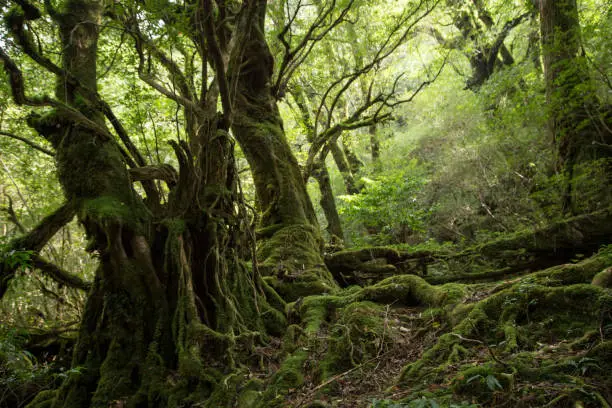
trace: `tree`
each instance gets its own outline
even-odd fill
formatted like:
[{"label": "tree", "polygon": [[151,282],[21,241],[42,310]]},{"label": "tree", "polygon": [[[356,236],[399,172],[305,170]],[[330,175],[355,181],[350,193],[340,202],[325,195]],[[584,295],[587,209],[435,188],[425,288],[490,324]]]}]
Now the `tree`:
[{"label": "tree", "polygon": [[482,0],[473,0],[469,2],[463,2],[455,0],[447,0],[447,7],[450,12],[454,26],[459,30],[459,34],[456,38],[448,39],[435,27],[430,27],[430,32],[438,42],[446,48],[462,50],[469,61],[471,72],[466,82],[466,88],[476,90],[497,70],[501,67],[514,64],[515,59],[504,43],[511,31],[525,20],[531,14],[527,12],[516,16],[509,20],[500,28],[495,27],[494,19]]},{"label": "tree", "polygon": [[612,142],[612,133],[610,125],[612,118],[612,110],[600,102],[587,63],[586,57],[581,41],[581,31],[576,0],[562,0],[558,1],[542,0],[539,2],[543,56],[548,110],[548,129],[551,139],[557,147],[558,161],[558,170],[567,174],[568,181],[563,204],[565,210],[570,210],[575,200],[572,196],[572,187],[575,165],[602,158],[609,158],[611,150],[609,146]]},{"label": "tree", "polygon": [[[416,25],[430,14],[439,2],[418,2],[387,17],[391,24],[380,27],[363,17],[367,10],[365,5],[355,5],[351,11],[356,22],[349,24],[336,20],[327,26],[335,29],[319,40],[322,50],[317,55],[307,59],[294,76],[287,80],[287,92],[291,98],[288,102],[295,105],[296,120],[305,131],[307,140],[310,144],[303,174],[305,181],[312,176],[317,180],[321,196],[320,203],[328,224],[327,229],[331,237],[343,239],[343,234],[327,167],[326,160],[330,152],[342,174],[347,191],[353,195],[359,191],[354,175],[363,164],[345,143],[342,150],[338,144],[344,133],[364,128],[368,128],[371,141],[372,162],[377,162],[380,148],[376,135],[376,125],[391,119],[392,110],[399,105],[412,101],[421,90],[436,79],[443,67],[444,63],[432,77],[411,88],[403,78],[404,74],[390,73],[384,71],[402,64],[393,58],[414,31]],[[318,68],[323,61],[329,66],[328,72],[322,74]],[[285,48],[290,49],[291,45],[281,36],[281,40],[286,42]],[[324,10],[319,9],[319,15],[324,15]],[[369,11],[376,11],[376,7],[370,7]]]},{"label": "tree", "polygon": [[[204,61],[210,59],[215,71],[210,85],[203,76],[199,98],[177,65],[140,30],[138,17],[144,10],[96,1],[69,0],[58,7],[45,1],[45,12],[59,30],[62,50],[60,63],[55,63],[41,47],[34,46],[34,26],[43,16],[35,5],[21,1],[4,18],[19,50],[58,78],[55,96],[30,97],[21,69],[4,49],[0,53],[16,104],[48,108],[43,114],[32,112],[27,123],[54,146],[59,177],[67,202],[37,227],[11,244],[15,248],[38,251],[58,229],[76,215],[90,237],[88,250],[98,255],[100,263],[88,298],[73,358],[73,367],[84,372],[67,378],[58,391],[42,393],[31,405],[50,404],[55,407],[109,406],[115,400],[137,405],[155,400],[154,406],[166,406],[174,394],[189,391],[204,396],[219,379],[219,374],[205,372],[204,362],[232,366],[235,351],[284,326],[286,318],[265,299],[266,287],[256,269],[245,266],[250,248],[245,208],[240,199],[229,127],[235,126],[235,133],[248,139],[250,114],[250,98],[266,99],[265,76],[253,88],[252,75],[264,75],[271,62],[262,35],[266,1],[248,1],[235,17],[242,31],[234,49],[229,50],[225,26],[214,24],[211,1],[195,2],[187,17],[197,24],[189,34]],[[97,62],[100,28],[107,15],[123,24],[133,36],[138,56],[140,77],[158,91],[179,103],[185,110],[185,133],[189,140],[171,143],[181,169],[178,173],[169,166],[149,166],[108,104],[98,95]],[[284,191],[302,193],[304,208],[277,221],[286,223],[307,223],[313,237],[304,246],[318,257],[315,223],[303,185],[286,182]],[[271,137],[284,140],[275,104],[266,106],[256,128],[275,131]],[[159,83],[148,63],[153,58],[170,73],[177,93]],[[168,393],[163,382],[168,370],[177,370],[194,382],[180,382]],[[10,279],[15,270],[2,263],[2,284]],[[278,213],[274,194],[259,199]],[[245,70],[243,57],[262,56]],[[235,99],[228,92],[228,84],[242,91]],[[221,99],[224,112],[216,114],[217,98]],[[140,181],[144,193],[141,197],[133,185]],[[165,181],[169,190],[161,188],[156,179]],[[222,17],[229,9],[217,4]],[[106,125],[106,119],[113,126],[114,134]],[[277,309],[283,305],[276,294]],[[168,190],[167,203],[161,201]]]}]

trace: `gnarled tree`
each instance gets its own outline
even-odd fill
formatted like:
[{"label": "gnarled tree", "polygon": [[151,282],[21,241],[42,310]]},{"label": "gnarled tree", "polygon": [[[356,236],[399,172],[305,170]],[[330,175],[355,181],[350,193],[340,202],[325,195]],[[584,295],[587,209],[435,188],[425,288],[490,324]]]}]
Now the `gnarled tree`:
[{"label": "gnarled tree", "polygon": [[[224,54],[229,55],[224,42],[218,42],[224,28],[215,23],[212,2],[205,1],[192,4],[190,17],[198,23],[190,34],[200,45],[198,51],[205,62],[210,57],[215,71],[210,85],[203,79],[200,97],[196,97],[174,63],[138,30],[137,6],[131,9],[96,0],[68,0],[57,6],[45,1],[45,11],[60,33],[62,55],[59,62],[46,55],[44,49],[33,45],[33,27],[43,15],[35,5],[20,0],[4,19],[18,49],[58,78],[55,96],[29,97],[21,69],[4,49],[0,54],[16,104],[48,108],[43,112],[33,111],[27,122],[53,145],[58,176],[68,203],[42,222],[39,227],[12,243],[15,248],[37,251],[64,224],[76,214],[89,236],[88,250],[98,255],[100,262],[87,300],[72,363],[79,373],[68,377],[58,390],[41,393],[31,406],[73,407],[108,406],[115,403],[167,407],[175,398],[206,400],[222,376],[214,366],[233,367],[235,354],[247,349],[270,333],[278,332],[284,324],[284,315],[269,305],[263,292],[273,293],[262,281],[256,269],[243,264],[250,250],[246,211],[238,192],[232,140],[228,133],[232,119],[232,105],[241,106],[229,95]],[[185,132],[189,140],[171,143],[180,166],[178,174],[171,168],[149,166],[108,104],[98,95],[97,62],[100,27],[108,14],[131,29],[140,59],[140,74],[151,86],[182,104],[186,111]],[[146,71],[144,61],[154,55],[178,83],[178,94],[168,90]],[[252,20],[253,15],[263,16],[265,1],[246,1],[236,18],[260,31],[263,18]],[[256,43],[245,40],[236,43],[235,55],[251,55],[260,51]],[[168,383],[168,374],[177,371],[182,380]],[[169,189],[161,188],[153,179],[164,179]],[[3,271],[3,282],[11,278],[13,271]],[[219,96],[224,112],[215,114]],[[133,186],[137,179],[141,183],[143,195]],[[275,296],[277,308],[282,308],[282,301]]]}]

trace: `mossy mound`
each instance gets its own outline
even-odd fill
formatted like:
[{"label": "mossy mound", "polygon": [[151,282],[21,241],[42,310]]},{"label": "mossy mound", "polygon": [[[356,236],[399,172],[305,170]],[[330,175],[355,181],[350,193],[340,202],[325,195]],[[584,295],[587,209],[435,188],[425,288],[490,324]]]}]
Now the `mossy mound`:
[{"label": "mossy mound", "polygon": [[454,308],[445,333],[439,337],[435,345],[425,352],[421,358],[405,367],[399,379],[399,388],[411,390],[412,398],[426,395],[442,400],[470,400],[487,407],[502,406],[510,401],[514,407],[569,406],[610,406],[603,403],[612,395],[609,371],[612,355],[610,347],[612,340],[612,291],[588,283],[597,272],[611,263],[604,253],[576,264],[558,266],[508,282],[502,282],[480,300]]},{"label": "mossy mound", "polygon": [[[285,300],[292,301],[304,296],[325,293],[333,293],[337,290],[337,286],[323,262],[321,255],[317,249],[320,245],[320,239],[318,231],[312,226],[305,224],[296,224],[272,230],[273,234],[269,237],[262,239],[257,248],[257,255],[260,260],[259,269],[266,278],[267,283]],[[259,234],[264,234],[260,230]]]}]

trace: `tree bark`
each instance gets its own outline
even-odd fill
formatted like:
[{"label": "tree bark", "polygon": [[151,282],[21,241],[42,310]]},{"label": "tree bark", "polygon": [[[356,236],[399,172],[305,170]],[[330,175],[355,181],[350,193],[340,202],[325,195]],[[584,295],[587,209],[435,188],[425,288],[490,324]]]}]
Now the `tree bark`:
[{"label": "tree bark", "polygon": [[607,126],[600,127],[598,122],[609,123],[612,117],[609,107],[602,107],[598,100],[593,82],[590,77],[585,57],[582,55],[581,34],[576,0],[540,0],[540,10],[541,35],[548,110],[548,128],[551,139],[557,145],[558,159],[558,170],[566,173],[568,181],[564,199],[564,209],[569,210],[572,205],[572,180],[576,164],[604,157],[610,157],[610,150],[604,147],[612,142],[612,134]]},{"label": "tree bark", "polygon": [[[181,167],[178,176],[167,169],[163,173],[172,188],[162,217],[158,221],[135,190],[126,163],[126,157],[106,127],[99,102],[90,100],[96,89],[96,51],[103,9],[99,1],[67,0],[60,12],[48,5],[53,21],[60,27],[64,56],[56,96],[68,104],[42,116],[32,115],[28,123],[52,143],[56,151],[58,178],[71,205],[70,211],[59,211],[51,218],[59,222],[46,223],[25,238],[33,249],[39,249],[44,240],[35,237],[51,235],[56,224],[69,220],[75,211],[89,238],[88,250],[98,255],[100,261],[85,307],[72,362],[76,374],[68,377],[57,390],[42,393],[31,403],[31,407],[74,408],[121,406],[169,406],[173,395],[196,394],[205,399],[221,378],[220,374],[207,373],[205,368],[215,364],[232,368],[236,349],[247,349],[268,333],[277,333],[286,322],[282,314],[267,303],[262,282],[256,270],[249,270],[240,260],[248,257],[250,245],[245,232],[243,205],[238,201],[232,142],[223,124],[211,121],[196,134],[188,135],[202,147],[194,154],[186,141],[172,144]],[[169,372],[180,373],[184,380],[172,385],[167,382]],[[131,172],[144,180],[153,174],[149,170]]]},{"label": "tree bark", "polygon": [[369,126],[368,130],[370,137],[370,144],[372,161],[375,166],[379,166],[380,152],[380,143],[378,139],[377,132],[377,128],[376,124],[372,124],[374,125]]},{"label": "tree bark", "polygon": [[353,175],[357,174],[364,165],[363,163],[351,148],[345,139],[343,137],[342,142],[342,148],[346,158],[347,158],[351,171]]},{"label": "tree bark", "polygon": [[331,242],[343,241],[344,237],[340,219],[338,213],[332,188],[330,181],[330,176],[325,162],[318,162],[313,173],[313,177],[317,180],[321,194],[320,203],[325,215],[328,224],[326,228],[331,237]]},{"label": "tree bark", "polygon": [[345,154],[341,147],[339,146],[337,141],[330,143],[330,150],[335,163],[343,178],[346,190],[350,194],[358,194],[360,190],[359,189],[356,184],[354,175],[351,170],[349,163]]},{"label": "tree bark", "polygon": [[251,167],[256,189],[257,199],[262,215],[259,235],[262,240],[258,247],[258,256],[263,272],[278,279],[271,281],[285,298],[296,298],[307,293],[318,293],[332,291],[336,286],[331,276],[325,267],[320,253],[322,244],[317,219],[297,162],[286,139],[276,100],[271,92],[270,83],[273,70],[273,60],[264,37],[265,1],[257,0],[251,12],[244,14],[237,26],[237,43],[244,45],[233,50],[228,71],[236,93],[233,108],[232,129]]}]

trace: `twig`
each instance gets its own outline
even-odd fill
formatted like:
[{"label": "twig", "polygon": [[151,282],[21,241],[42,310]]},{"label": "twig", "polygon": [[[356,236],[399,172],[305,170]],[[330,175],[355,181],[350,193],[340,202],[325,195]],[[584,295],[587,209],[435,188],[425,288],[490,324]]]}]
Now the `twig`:
[{"label": "twig", "polygon": [[21,141],[33,148],[43,153],[52,157],[54,157],[54,153],[50,150],[43,147],[31,141],[24,137],[13,134],[8,132],[2,131],[0,131],[0,135],[8,137],[17,140]]}]

